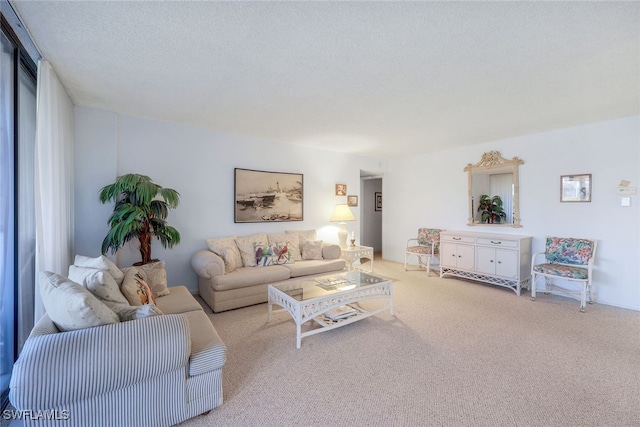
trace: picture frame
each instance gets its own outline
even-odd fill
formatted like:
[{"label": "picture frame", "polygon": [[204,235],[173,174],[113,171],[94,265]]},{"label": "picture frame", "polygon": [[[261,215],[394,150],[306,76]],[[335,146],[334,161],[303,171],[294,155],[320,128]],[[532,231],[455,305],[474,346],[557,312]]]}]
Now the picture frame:
[{"label": "picture frame", "polygon": [[338,196],[347,196],[347,185],[345,184],[335,184],[335,195]]},{"label": "picture frame", "polygon": [[576,174],[572,175],[562,175],[560,178],[560,202],[591,202],[592,194],[592,174]]},{"label": "picture frame", "polygon": [[350,207],[357,207],[358,205],[358,196],[356,195],[348,195],[347,198],[347,205]]},{"label": "picture frame", "polygon": [[304,193],[303,174],[298,173],[276,172],[234,168],[234,223],[276,222],[303,221]]},{"label": "picture frame", "polygon": [[375,192],[375,211],[382,211],[382,193],[380,192]]}]

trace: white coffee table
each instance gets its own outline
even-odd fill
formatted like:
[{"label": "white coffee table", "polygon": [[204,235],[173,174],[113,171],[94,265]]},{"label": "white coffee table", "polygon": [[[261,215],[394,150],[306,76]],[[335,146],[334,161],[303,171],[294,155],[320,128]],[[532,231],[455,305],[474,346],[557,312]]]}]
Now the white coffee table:
[{"label": "white coffee table", "polygon": [[341,248],[341,257],[347,261],[349,270],[353,270],[353,263],[357,260],[364,258],[369,259],[371,263],[369,272],[373,272],[374,252],[374,248],[365,246],[356,246],[352,247],[348,246]]},{"label": "white coffee table", "polygon": [[[296,349],[300,348],[302,338],[349,324],[388,310],[393,316],[393,281],[363,272],[354,271],[319,277],[292,283],[268,286],[268,322],[273,314],[286,311],[290,314],[296,325]],[[360,307],[357,303],[364,300],[381,298],[389,300],[387,305],[374,311],[367,311]],[[352,308],[357,312],[349,317],[333,321],[326,313],[344,305]],[[310,320],[315,322],[321,327],[302,332],[302,325]],[[273,310],[273,305],[280,305],[282,309]]]}]

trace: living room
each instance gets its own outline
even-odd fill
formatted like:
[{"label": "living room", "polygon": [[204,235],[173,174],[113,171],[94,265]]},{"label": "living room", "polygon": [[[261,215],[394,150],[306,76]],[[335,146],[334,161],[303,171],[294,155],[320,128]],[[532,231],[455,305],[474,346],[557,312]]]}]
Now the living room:
[{"label": "living room", "polygon": [[[389,110],[373,108],[364,126],[349,126],[329,111],[345,112],[334,104],[350,104],[349,96],[362,95],[362,112],[366,103],[391,104],[385,90],[376,93],[381,99],[370,100],[371,93],[352,91],[338,101],[330,98],[345,87],[304,90],[305,97],[315,92],[319,100],[303,109],[304,99],[291,94],[290,111],[282,112],[271,92],[259,93],[256,98],[264,97],[242,111],[242,105],[228,104],[229,114],[214,115],[226,105],[217,105],[211,117],[212,127],[185,119],[181,113],[172,118],[155,114],[155,92],[164,92],[160,87],[149,91],[148,110],[131,111],[133,107],[109,108],[96,101],[73,102],[74,196],[72,253],[98,257],[112,207],[99,203],[98,192],[117,176],[128,173],[143,173],[162,185],[181,192],[181,206],[170,212],[169,222],[183,234],[179,245],[169,250],[154,242],[153,256],[165,261],[168,284],[183,285],[196,294],[198,278],[189,261],[196,251],[206,248],[205,239],[235,235],[243,236],[266,231],[275,233],[293,229],[316,229],[320,240],[337,243],[337,225],[328,220],[336,203],[346,203],[346,198],[333,193],[337,183],[347,184],[347,194],[364,198],[362,180],[370,175],[382,177],[384,204],[382,212],[382,259],[391,263],[403,263],[407,239],[415,236],[419,227],[532,236],[532,252],[544,251],[546,236],[593,238],[598,241],[593,293],[595,304],[640,312],[640,226],[637,197],[633,194],[625,207],[617,190],[622,180],[636,188],[640,182],[640,144],[639,37],[628,37],[628,31],[640,37],[639,8],[630,3],[611,2],[610,9],[596,4],[584,14],[606,29],[596,37],[610,37],[616,48],[599,54],[611,61],[617,57],[629,60],[599,79],[581,69],[583,57],[565,59],[575,70],[572,80],[555,81],[553,76],[536,79],[532,86],[547,84],[554,89],[528,103],[526,97],[514,81],[490,88],[501,102],[469,100],[476,107],[465,120],[436,123],[442,117],[432,103],[425,110],[404,118]],[[517,157],[525,162],[519,167],[520,228],[478,224],[468,227],[468,178],[464,168],[492,150],[509,159]],[[304,218],[302,222],[234,223],[234,168],[303,174],[304,180]],[[592,199],[586,203],[561,202],[561,175],[592,174]],[[38,7],[15,1],[17,11],[23,10],[26,24],[38,44],[45,46],[59,15],[50,23],[41,23],[47,31],[28,26],[30,16],[37,24],[44,14],[33,13]],[[265,123],[250,124],[272,109],[279,111],[279,127],[292,129],[286,138],[256,132]],[[319,122],[336,120],[336,127],[311,127],[300,138],[291,137],[306,122],[296,106],[320,117]],[[122,268],[139,260],[136,248],[127,246],[111,257]],[[357,220],[346,224],[360,242],[363,230],[361,205],[351,208]],[[65,74],[62,57],[50,57],[54,69],[74,94],[73,78]],[[533,64],[541,58],[529,58],[532,70],[504,65],[531,80],[539,70]],[[444,109],[454,115],[465,98],[457,93]],[[251,98],[251,89],[215,87],[219,92],[236,91],[239,99]],[[439,129],[417,137],[407,128],[429,126]],[[415,142],[411,150],[394,138],[394,132]],[[627,16],[620,34],[610,34],[620,16]],[[110,78],[94,68],[92,78],[104,84]],[[448,79],[437,74],[427,74],[451,90]],[[616,82],[616,77],[634,75],[632,91],[627,80]],[[357,123],[361,117],[350,109],[347,118]],[[125,53],[121,72],[127,73],[129,54]],[[236,126],[215,128],[224,119]],[[185,64],[185,76],[199,67]],[[387,128],[383,123],[389,119],[401,124]],[[239,321],[239,314],[226,313],[227,318]],[[141,66],[145,73],[154,74],[157,70]],[[275,349],[257,349],[275,356]],[[327,81],[309,78],[310,85]],[[201,52],[189,57],[196,64]],[[116,92],[134,88],[109,87]],[[554,90],[560,93],[557,99],[549,98]],[[137,25],[153,25],[141,18]],[[347,80],[356,86],[358,75]],[[302,89],[295,84],[284,92]],[[380,75],[390,71],[380,64]],[[545,113],[545,102],[555,106]],[[181,80],[176,76],[165,76],[166,80]],[[441,131],[449,125],[452,135]],[[369,64],[364,55],[356,58]],[[414,98],[405,93],[398,98]],[[247,132],[238,131],[246,123]],[[467,55],[470,49],[458,47]],[[254,49],[250,55],[262,56]]]}]

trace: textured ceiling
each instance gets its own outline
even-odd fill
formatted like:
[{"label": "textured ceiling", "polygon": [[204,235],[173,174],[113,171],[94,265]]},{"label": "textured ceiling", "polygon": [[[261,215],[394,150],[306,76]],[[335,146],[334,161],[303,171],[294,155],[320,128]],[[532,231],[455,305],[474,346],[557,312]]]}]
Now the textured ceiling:
[{"label": "textured ceiling", "polygon": [[625,116],[640,114],[640,3],[634,2],[200,2],[11,1],[45,58],[51,62],[75,104],[220,131],[385,158],[427,152]]}]

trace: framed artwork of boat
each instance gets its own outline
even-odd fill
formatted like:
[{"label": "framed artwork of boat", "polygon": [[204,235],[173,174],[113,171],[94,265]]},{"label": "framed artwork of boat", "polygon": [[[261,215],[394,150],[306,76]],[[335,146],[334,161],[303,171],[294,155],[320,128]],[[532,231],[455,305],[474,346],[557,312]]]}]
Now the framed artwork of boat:
[{"label": "framed artwork of boat", "polygon": [[234,223],[241,223],[297,221],[303,221],[303,174],[279,172],[274,172],[235,168],[234,173]]}]

